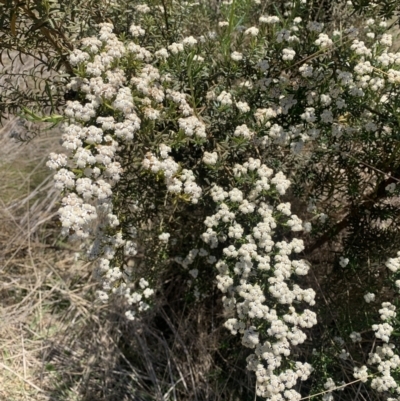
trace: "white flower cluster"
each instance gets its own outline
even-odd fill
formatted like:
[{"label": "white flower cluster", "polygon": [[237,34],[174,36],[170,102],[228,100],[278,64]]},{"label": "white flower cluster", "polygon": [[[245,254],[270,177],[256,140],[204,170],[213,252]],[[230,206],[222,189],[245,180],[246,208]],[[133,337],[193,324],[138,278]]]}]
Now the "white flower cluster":
[{"label": "white flower cluster", "polygon": [[332,378],[328,378],[326,382],[324,383],[324,387],[326,391],[322,398],[323,401],[333,401],[334,399],[332,393],[336,388],[337,387],[335,383]]},{"label": "white flower cluster", "polygon": [[168,154],[171,150],[171,148],[164,144],[160,144],[160,151],[161,159],[158,159],[153,153],[148,152],[143,160],[142,164],[143,168],[151,171],[152,173],[157,174],[162,173],[168,192],[175,194],[186,194],[190,199],[193,204],[197,204],[202,194],[202,190],[200,186],[196,184],[194,175],[191,170],[183,169]]},{"label": "white flower cluster", "polygon": [[183,93],[169,89],[167,89],[166,92],[167,96],[165,96],[179,106],[179,109],[183,116],[189,116],[193,114],[193,110],[188,103],[186,99],[186,95]]},{"label": "white flower cluster", "polygon": [[163,242],[164,243],[168,243],[170,236],[170,234],[165,232],[163,233],[158,236],[159,240]]},{"label": "white flower cluster", "polygon": [[[149,282],[142,277],[139,281],[139,289],[132,293],[131,291],[127,290],[124,295],[129,305],[136,305],[138,312],[146,311],[151,306],[142,299],[144,298],[146,299],[150,297],[154,294],[154,290],[149,287]],[[134,310],[128,310],[125,314],[128,320],[134,320],[136,314]]]},{"label": "white flower cluster", "polygon": [[173,54],[177,54],[183,51],[184,49],[184,47],[182,43],[172,43],[172,44],[168,46],[168,50]]},{"label": "white flower cluster", "polygon": [[236,127],[235,131],[234,132],[234,136],[238,137],[242,137],[246,139],[250,139],[254,134],[254,133],[250,131],[250,130],[245,123],[243,125]]},{"label": "white flower cluster", "polygon": [[[219,243],[224,243],[223,258],[217,261],[215,265],[218,271],[217,286],[226,295],[223,299],[226,313],[237,316],[226,321],[225,326],[234,334],[239,332],[242,336],[242,345],[255,350],[248,358],[248,369],[255,371],[257,378],[257,394],[268,399],[278,399],[283,395],[288,399],[297,400],[302,397],[293,389],[298,379],[306,380],[312,370],[310,364],[295,362],[296,369],[287,369],[276,375],[275,370],[280,368],[284,360],[290,357],[291,347],[302,343],[307,339],[303,329],[312,327],[317,322],[315,313],[308,309],[299,312],[299,302],[314,305],[315,292],[311,289],[303,289],[296,284],[290,285],[290,278],[295,275],[306,275],[310,266],[305,261],[294,257],[304,249],[303,241],[295,238],[290,242],[273,240],[274,232],[279,223],[274,216],[286,216],[288,227],[293,231],[298,231],[302,224],[300,219],[290,211],[290,204],[282,203],[276,206],[266,203],[260,193],[270,190],[284,195],[290,183],[281,171],[273,176],[273,171],[256,159],[251,159],[242,165],[235,165],[235,172],[242,177],[251,172],[257,173],[260,178],[247,193],[236,187],[228,191],[216,185],[212,188],[211,197],[219,204],[217,213],[205,219],[206,230],[201,237],[213,250]],[[268,341],[261,340],[265,333],[260,333],[252,323],[252,319],[261,319],[268,323]],[[257,216],[258,223],[239,223],[240,217],[253,212],[253,217]],[[286,305],[286,312],[279,312],[274,303],[278,305]],[[185,259],[185,264],[194,260],[192,251]],[[268,282],[266,291],[259,285],[263,282]],[[276,300],[271,303],[266,300]]]},{"label": "white flower cluster", "polygon": [[369,303],[374,301],[375,299],[375,294],[373,293],[368,293],[364,295],[364,299],[366,303]]},{"label": "white flower cluster", "polygon": [[342,256],[340,256],[339,261],[340,266],[344,268],[345,267],[349,264],[349,259]]},{"label": "white flower cluster", "polygon": [[189,116],[191,117],[181,118],[178,121],[180,129],[182,129],[186,135],[190,137],[194,135],[195,136],[199,138],[206,138],[205,124],[200,121],[196,116]]},{"label": "white flower cluster", "polygon": [[[151,57],[151,53],[132,42],[123,45],[112,32],[113,28],[110,23],[100,24],[100,31],[97,38],[87,38],[82,40],[83,50],[75,50],[70,57],[72,65],[79,66],[85,73],[86,78],[73,78],[68,87],[85,94],[85,101],[68,101],[63,115],[69,120],[63,126],[62,145],[68,151],[69,155],[51,153],[47,166],[57,171],[55,177],[55,186],[65,193],[59,212],[64,233],[81,240],[96,235],[88,253],[90,258],[97,259],[96,275],[102,282],[102,290],[97,293],[101,300],[107,300],[110,293],[123,294],[130,305],[136,305],[138,310],[145,310],[150,306],[141,299],[150,297],[154,291],[143,278],[139,283],[140,291],[132,293],[128,285],[131,274],[127,265],[115,266],[114,259],[117,252],[121,253],[127,258],[133,258],[137,252],[137,246],[133,239],[121,234],[119,217],[113,213],[113,188],[120,181],[123,171],[119,159],[119,152],[132,142],[142,123],[136,111],[140,111],[145,118],[151,120],[159,118],[160,113],[156,105],[164,100],[164,92],[159,83],[160,75],[157,69],[149,64],[136,69],[136,75],[131,79],[131,83],[142,96],[146,96],[140,103],[134,104],[132,88],[126,85],[127,80],[123,71],[117,67],[119,60],[125,55],[130,54],[139,61],[148,61]],[[170,186],[175,185],[191,198],[192,203],[196,203],[201,195],[201,189],[196,185],[192,171],[182,169],[167,155],[172,149],[165,145],[160,145],[161,162],[151,154],[146,160],[150,168],[155,172],[162,171]],[[106,102],[109,110],[115,109],[117,114],[104,115],[104,111],[97,119],[98,111]],[[143,35],[145,30],[133,24],[129,30],[134,37]],[[178,101],[182,107],[181,111],[188,110],[184,98],[180,97]],[[168,242],[169,233],[163,233],[159,239],[162,243]],[[127,311],[127,317],[133,320],[135,311]],[[176,94],[171,92],[167,95],[176,100]],[[175,177],[179,170],[179,179]]]},{"label": "white flower cluster", "polygon": [[376,324],[372,325],[372,328],[375,332],[375,336],[385,342],[388,342],[391,335],[393,331],[393,327],[389,324],[388,323],[384,323],[382,324]]},{"label": "white flower cluster", "polygon": [[323,33],[320,33],[318,38],[315,42],[316,45],[322,48],[330,47],[333,43],[333,42],[329,37],[329,36]]},{"label": "white flower cluster", "polygon": [[400,268],[400,250],[397,254],[397,258],[390,258],[386,261],[385,266],[390,270],[393,272],[397,272]]},{"label": "white flower cluster", "polygon": [[231,93],[224,91],[223,91],[217,96],[216,100],[223,106],[228,106],[233,104],[232,95]]},{"label": "white flower cluster", "polygon": [[[204,261],[208,264],[214,264],[216,260],[215,256],[209,255],[209,253],[206,249],[202,248],[194,248],[189,251],[185,258],[179,257],[175,257],[175,262],[176,262],[186,269],[194,262],[197,256],[200,257],[205,258]],[[196,278],[198,274],[199,273],[197,269],[193,269],[188,272],[195,278]]]},{"label": "white flower cluster", "polygon": [[247,102],[246,102],[238,101],[240,102],[236,102],[236,106],[240,112],[245,113],[249,112],[250,110],[250,108]]},{"label": "white flower cluster", "polygon": [[257,36],[259,32],[259,29],[253,26],[254,27],[251,27],[244,31],[244,34],[247,35],[253,36]]},{"label": "white flower cluster", "polygon": [[240,53],[236,51],[235,51],[233,52],[232,52],[231,56],[232,60],[237,61],[239,61],[243,59],[243,57],[242,53]]},{"label": "white flower cluster", "polygon": [[362,338],[360,333],[356,332],[352,332],[350,335],[351,340],[355,343],[363,341],[362,340]]},{"label": "white flower cluster", "polygon": [[294,59],[296,52],[291,48],[286,48],[281,52],[283,53],[282,58],[282,60],[287,60],[289,61]]},{"label": "white flower cluster", "polygon": [[[386,391],[396,392],[399,396],[400,392],[400,388],[396,381],[391,375],[391,371],[397,371],[400,366],[400,357],[394,351],[396,347],[393,343],[387,343],[377,347],[376,348],[375,352],[369,354],[369,358],[367,362],[368,365],[376,366],[378,374],[371,381],[371,388],[372,388],[379,392],[388,392]],[[360,369],[355,370],[354,376],[365,382],[368,377],[368,371],[366,366],[364,366]]]},{"label": "white flower cluster", "polygon": [[357,379],[362,380],[360,381],[364,383],[367,382],[368,378],[368,370],[367,366],[363,365],[361,368],[355,367],[354,366],[354,371],[353,376]]},{"label": "white flower cluster", "polygon": [[[104,129],[96,126],[94,120],[98,108],[102,102],[98,95],[98,86],[107,86],[109,93],[113,93],[117,96],[124,91],[123,82],[123,73],[119,70],[114,71],[118,79],[113,79],[113,70],[108,70],[107,81],[103,81],[101,75],[89,80],[75,81],[74,86],[83,87],[86,94],[87,103],[83,105],[78,102],[68,102],[64,113],[73,122],[64,124],[62,137],[64,148],[71,152],[71,156],[51,154],[47,164],[50,168],[58,170],[54,177],[56,187],[67,192],[62,202],[62,206],[59,211],[65,234],[70,234],[78,238],[87,238],[91,231],[91,224],[101,217],[103,224],[117,225],[118,218],[112,214],[112,188],[119,180],[122,169],[117,159],[117,151],[118,143],[108,128]],[[90,47],[80,62],[84,63],[94,57],[96,63],[101,71],[105,71],[113,60],[117,57],[111,49],[114,46],[121,47],[115,36],[111,33],[109,24],[102,24],[96,45],[104,47],[100,54],[96,54],[100,49],[95,46],[94,55],[90,53]],[[129,110],[128,121],[134,120],[137,128],[140,124],[140,120],[137,116],[131,117],[132,110]]]},{"label": "white flower cluster", "polygon": [[319,33],[323,30],[324,26],[324,24],[316,21],[309,21],[307,24],[307,29],[311,31],[311,32],[315,32]]},{"label": "white flower cluster", "polygon": [[389,302],[383,302],[382,305],[382,307],[379,311],[381,319],[385,321],[396,317],[396,307]]},{"label": "white flower cluster", "polygon": [[203,158],[203,162],[207,165],[214,165],[216,164],[218,160],[218,156],[217,152],[211,152],[213,153],[205,152],[204,151]]},{"label": "white flower cluster", "polygon": [[277,23],[281,20],[276,16],[261,16],[259,19],[259,21],[260,23],[273,24]]}]

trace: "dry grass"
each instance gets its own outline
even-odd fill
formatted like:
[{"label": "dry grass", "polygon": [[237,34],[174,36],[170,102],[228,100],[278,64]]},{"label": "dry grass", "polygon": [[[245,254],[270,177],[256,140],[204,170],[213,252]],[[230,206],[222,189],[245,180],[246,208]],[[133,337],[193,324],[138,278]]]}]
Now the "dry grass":
[{"label": "dry grass", "polygon": [[29,144],[21,144],[11,139],[9,133],[16,128],[16,120],[12,120],[1,132],[0,143],[0,172],[2,177],[0,191],[0,218],[2,222],[0,234],[0,320],[1,351],[0,368],[0,399],[9,401],[18,400],[116,400],[133,399],[122,395],[130,392],[133,383],[132,372],[119,366],[123,357],[118,347],[121,316],[114,310],[112,319],[105,318],[111,311],[94,302],[93,289],[95,283],[91,281],[90,266],[75,260],[75,251],[60,243],[55,215],[58,194],[52,190],[51,178],[45,166],[47,154],[59,146],[56,134],[42,136]]}]

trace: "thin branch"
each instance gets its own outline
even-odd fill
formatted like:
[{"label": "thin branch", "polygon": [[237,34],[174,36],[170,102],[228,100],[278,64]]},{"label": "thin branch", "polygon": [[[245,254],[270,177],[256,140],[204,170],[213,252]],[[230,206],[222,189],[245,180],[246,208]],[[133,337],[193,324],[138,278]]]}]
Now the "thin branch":
[{"label": "thin branch", "polygon": [[[302,398],[298,401],[300,401],[312,398],[316,396],[324,394],[329,393],[336,390],[349,386],[353,384],[361,381],[361,379],[358,379],[352,382],[348,383],[347,383],[343,385],[335,387],[334,389],[325,391],[318,393],[305,397]],[[367,376],[370,377],[371,375]]]},{"label": "thin branch", "polygon": [[385,190],[386,186],[393,182],[392,177],[381,182],[377,187],[373,194],[369,194],[369,198],[358,204],[357,209],[352,211],[345,216],[342,220],[331,228],[326,232],[313,244],[307,247],[304,251],[305,254],[309,254],[322,246],[336,235],[342,231],[348,226],[358,210],[364,208],[368,209],[375,205],[378,200],[387,195]]}]

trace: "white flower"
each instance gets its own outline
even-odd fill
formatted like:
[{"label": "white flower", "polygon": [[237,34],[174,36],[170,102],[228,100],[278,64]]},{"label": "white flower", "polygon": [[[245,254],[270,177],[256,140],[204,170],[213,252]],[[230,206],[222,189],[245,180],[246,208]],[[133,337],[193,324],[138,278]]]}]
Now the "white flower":
[{"label": "white flower", "polygon": [[106,292],[99,290],[100,291],[96,291],[96,293],[98,297],[102,302],[106,302],[109,298],[108,294]]},{"label": "white flower", "polygon": [[64,154],[57,154],[53,152],[51,154],[50,152],[49,159],[50,159],[46,164],[50,169],[54,170],[58,169],[67,165],[68,157]]},{"label": "white flower", "polygon": [[288,216],[290,216],[291,212],[291,205],[288,201],[287,203],[282,203],[277,206],[276,209],[282,213]]},{"label": "white flower", "polygon": [[278,192],[279,193],[282,195],[284,195],[289,187],[291,183],[290,182],[290,181],[286,179],[286,177],[282,172],[278,172],[275,176],[271,181],[275,185]]},{"label": "white flower", "polygon": [[355,343],[357,342],[361,342],[362,338],[360,333],[356,332],[352,332],[350,335],[351,340]]},{"label": "white flower", "polygon": [[392,35],[388,34],[383,34],[379,41],[380,43],[381,44],[388,47],[392,46]]},{"label": "white flower", "polygon": [[244,124],[243,125],[236,127],[235,131],[234,132],[234,136],[238,137],[242,137],[248,139],[249,139],[255,134],[246,126],[248,125]]},{"label": "white flower", "polygon": [[360,379],[363,383],[367,382],[368,378],[368,371],[367,366],[363,365],[361,368],[355,367],[354,366],[354,371],[353,375],[356,379]]},{"label": "white flower", "polygon": [[309,21],[307,25],[307,29],[313,32],[315,32],[320,33],[323,29],[324,25],[323,23],[319,23],[315,21]]},{"label": "white flower", "polygon": [[148,287],[149,284],[148,281],[147,281],[143,278],[142,277],[139,281],[139,286],[143,289],[147,287]]},{"label": "white flower", "polygon": [[140,13],[146,14],[146,13],[150,12],[151,9],[150,8],[147,4],[139,4],[135,6],[135,9]]},{"label": "white flower", "polygon": [[382,320],[388,320],[391,318],[397,317],[396,316],[396,307],[389,302],[383,302],[382,305],[382,307],[379,311],[381,319]]},{"label": "white flower", "polygon": [[129,310],[125,312],[125,315],[127,319],[132,321],[135,320],[135,313],[136,312],[132,311]]},{"label": "white flower", "polygon": [[191,117],[184,118],[180,118],[178,121],[180,128],[184,131],[187,136],[192,136],[194,135],[200,138],[205,138],[206,136],[205,128],[205,124],[201,122],[198,118],[194,116],[189,116]]},{"label": "white flower", "polygon": [[334,397],[332,393],[328,392],[330,393],[325,393],[322,397],[322,401],[334,401]]},{"label": "white flower", "polygon": [[197,40],[192,36],[188,36],[190,37],[187,37],[182,40],[182,44],[185,46],[186,46],[190,47],[195,45],[196,43],[197,45]]},{"label": "white flower", "polygon": [[371,293],[368,293],[364,295],[365,302],[369,303],[374,301],[375,299],[375,294]]},{"label": "white flower", "polygon": [[204,152],[203,157],[203,162],[208,165],[215,165],[217,162],[218,158],[218,154],[215,152],[210,153],[208,152]]},{"label": "white flower", "polygon": [[78,49],[74,49],[69,56],[69,58],[71,65],[75,66],[86,61],[90,59],[90,55],[89,54]]},{"label": "white flower", "polygon": [[137,26],[133,24],[132,24],[129,29],[130,33],[135,37],[142,36],[145,34],[145,30],[140,27],[141,26]]},{"label": "white flower", "polygon": [[236,51],[234,51],[231,55],[232,60],[237,61],[239,61],[243,59],[243,57],[242,53],[240,53]]},{"label": "white flower", "polygon": [[336,385],[332,378],[328,378],[325,384],[324,383],[324,388],[331,391],[335,389],[336,387]]},{"label": "white flower", "polygon": [[304,113],[300,115],[301,118],[307,122],[314,122],[316,121],[315,110],[313,107],[310,107],[306,108]]},{"label": "white flower", "polygon": [[220,102],[222,106],[223,105],[230,105],[233,103],[232,99],[232,95],[229,93],[225,91],[222,91],[219,96],[218,96],[216,100]]},{"label": "white flower", "polygon": [[193,270],[189,270],[189,273],[192,277],[196,279],[198,275],[199,272],[198,269],[191,269]]},{"label": "white flower", "polygon": [[388,184],[385,188],[385,190],[389,192],[390,193],[394,193],[396,188],[396,184],[395,183],[392,183]]},{"label": "white flower", "polygon": [[304,222],[303,224],[303,228],[306,233],[308,233],[312,231],[312,224],[309,222]]},{"label": "white flower", "polygon": [[236,188],[234,188],[229,192],[229,196],[232,202],[242,202],[243,200],[243,192]]},{"label": "white flower", "polygon": [[237,102],[236,101],[236,106],[240,112],[245,113],[249,111],[250,111],[250,109],[249,105],[245,102],[239,102],[241,101]]},{"label": "white flower", "polygon": [[194,62],[195,61],[201,62],[205,60],[204,59],[203,57],[199,55],[195,55],[193,58]]},{"label": "white flower", "polygon": [[259,18],[259,22],[261,23],[274,24],[279,22],[280,21],[279,17],[275,16],[262,16]]},{"label": "white flower", "polygon": [[319,216],[319,221],[320,219],[321,223],[325,223],[327,221],[328,217],[329,216],[324,213],[320,213]]},{"label": "white flower", "polygon": [[159,240],[165,243],[168,243],[170,236],[170,234],[165,232],[163,233],[158,236]]},{"label": "white flower", "polygon": [[154,294],[154,290],[149,288],[147,288],[143,291],[143,295],[145,298],[149,298],[152,295]]},{"label": "white flower", "polygon": [[349,356],[349,353],[344,349],[342,349],[340,355],[339,353],[339,358],[344,359],[342,360],[347,360]]},{"label": "white flower", "polygon": [[169,56],[168,52],[166,48],[162,48],[160,49],[154,53],[156,57],[160,58],[167,59]]},{"label": "white flower", "polygon": [[168,46],[168,50],[170,50],[170,52],[174,54],[178,54],[180,52],[184,50],[184,47],[182,43],[172,43],[172,44]]},{"label": "white flower", "polygon": [[245,30],[244,34],[246,35],[257,36],[259,32],[259,29],[255,27],[251,27],[246,30]]},{"label": "white flower", "polygon": [[143,112],[144,116],[150,120],[157,120],[160,116],[160,111],[156,109],[149,107],[148,107],[143,110]]},{"label": "white flower", "polygon": [[303,77],[312,77],[313,73],[313,67],[310,65],[306,63],[299,67],[299,71]]},{"label": "white flower", "polygon": [[326,34],[322,33],[320,33],[318,38],[315,42],[316,45],[322,48],[330,47],[333,43],[333,42]]},{"label": "white flower", "polygon": [[390,336],[393,330],[393,327],[387,323],[377,325],[377,324],[372,325],[372,328],[375,332],[375,336],[385,342],[388,343],[389,341]]},{"label": "white flower", "polygon": [[397,272],[400,268],[400,254],[399,257],[395,258],[390,258],[386,261],[385,266],[390,270],[393,272]]},{"label": "white flower", "polygon": [[293,49],[289,48],[284,48],[282,52],[283,54],[282,56],[282,60],[293,60],[296,54],[296,53]]},{"label": "white flower", "polygon": [[364,41],[354,40],[352,45],[350,47],[357,55],[372,56],[372,50],[366,47]]}]

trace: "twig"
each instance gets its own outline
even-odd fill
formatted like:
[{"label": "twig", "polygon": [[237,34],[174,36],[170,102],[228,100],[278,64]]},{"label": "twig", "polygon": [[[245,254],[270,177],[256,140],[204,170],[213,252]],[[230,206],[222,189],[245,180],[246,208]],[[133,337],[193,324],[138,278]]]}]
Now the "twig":
[{"label": "twig", "polygon": [[376,189],[374,190],[372,194],[368,194],[369,200],[366,196],[363,202],[360,202],[357,209],[349,212],[344,218],[318,238],[315,243],[309,246],[304,250],[304,254],[309,254],[323,245],[346,228],[358,210],[363,209],[361,208],[369,209],[375,205],[377,201],[378,201],[386,195],[385,188],[396,177],[390,177],[384,181],[380,182]]},{"label": "twig", "polygon": [[361,381],[361,379],[358,379],[354,381],[349,383],[343,384],[345,385],[338,386],[331,390],[324,391],[319,393],[313,394],[309,396],[301,398],[299,401],[309,399],[316,396],[324,394],[340,389]]},{"label": "twig", "polygon": [[24,341],[22,325],[20,322],[21,337],[22,353],[23,364],[24,380],[26,380],[26,361],[25,354]]},{"label": "twig", "polygon": [[390,179],[400,182],[400,179],[397,178],[369,164],[365,162],[360,160],[357,158],[346,152],[342,152],[342,153],[360,163],[361,164],[365,165],[365,166],[370,168],[382,174]]}]

